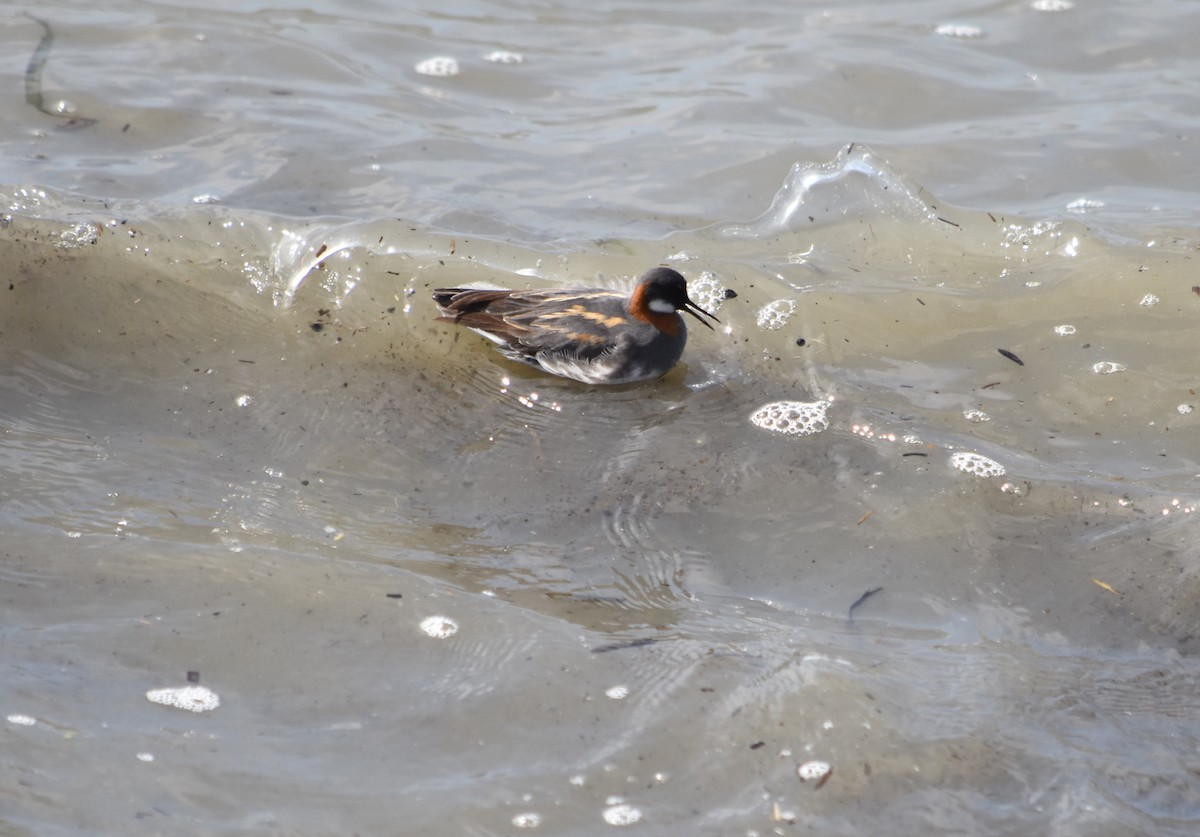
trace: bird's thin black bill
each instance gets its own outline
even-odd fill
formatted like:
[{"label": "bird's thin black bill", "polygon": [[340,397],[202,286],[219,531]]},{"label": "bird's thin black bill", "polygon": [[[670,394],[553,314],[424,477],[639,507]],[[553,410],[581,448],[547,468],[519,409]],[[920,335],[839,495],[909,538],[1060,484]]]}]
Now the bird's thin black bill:
[{"label": "bird's thin black bill", "polygon": [[702,314],[719,323],[720,321],[716,316],[708,312],[689,299],[683,310],[690,314],[711,330],[714,327],[700,316]]}]

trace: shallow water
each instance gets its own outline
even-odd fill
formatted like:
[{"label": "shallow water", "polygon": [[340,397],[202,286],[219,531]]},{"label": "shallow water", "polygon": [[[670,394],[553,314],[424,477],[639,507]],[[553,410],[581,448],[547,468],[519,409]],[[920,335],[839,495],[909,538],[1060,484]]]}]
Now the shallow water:
[{"label": "shallow water", "polygon": [[[0,830],[16,834],[404,833],[408,834],[777,833],[1192,834],[1200,821],[1200,578],[1196,344],[1197,12],[1179,4],[945,3],[616,5],[595,10],[473,2],[404,13],[380,6],[114,3],[99,9],[52,2],[29,8],[54,34],[15,10],[2,29],[7,94],[0,112],[0,440],[2,551]],[[474,335],[434,322],[430,288],[468,283],[623,286],[658,262],[677,267],[723,327],[693,331],[682,365],[658,383],[592,389],[509,364]],[[221,702],[203,715],[149,702],[147,690],[186,685],[191,671]]]}]

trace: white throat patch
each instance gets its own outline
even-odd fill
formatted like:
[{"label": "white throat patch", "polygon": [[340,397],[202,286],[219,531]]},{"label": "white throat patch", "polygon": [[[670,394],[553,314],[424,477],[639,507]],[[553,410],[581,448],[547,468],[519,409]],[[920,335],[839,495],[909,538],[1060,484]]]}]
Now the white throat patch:
[{"label": "white throat patch", "polygon": [[675,313],[676,309],[672,303],[660,298],[653,298],[648,304],[648,308],[652,311],[659,314],[668,314]]}]

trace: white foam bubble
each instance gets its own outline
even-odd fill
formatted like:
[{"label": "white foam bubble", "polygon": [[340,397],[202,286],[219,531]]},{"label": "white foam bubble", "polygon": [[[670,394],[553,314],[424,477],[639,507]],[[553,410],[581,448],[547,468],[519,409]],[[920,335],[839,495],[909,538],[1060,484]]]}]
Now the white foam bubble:
[{"label": "white foam bubble", "polygon": [[1149,293],[1143,296],[1139,303],[1140,306],[1145,307],[1151,307],[1159,303],[1160,299],[1157,295]]},{"label": "white foam bubble", "polygon": [[632,825],[640,821],[642,817],[642,812],[637,808],[628,804],[622,803],[620,804],[612,805],[605,809],[602,816],[606,823],[615,826],[625,826]]},{"label": "white foam bubble", "polygon": [[1084,197],[1082,197],[1068,203],[1066,207],[1067,211],[1080,214],[1096,210],[1104,207],[1105,205],[1103,201],[1096,200]]},{"label": "white foam bubble", "polygon": [[515,815],[512,819],[512,824],[518,828],[537,828],[541,823],[541,818],[539,814],[530,812]]},{"label": "white foam bubble", "polygon": [[935,33],[942,36],[969,39],[979,38],[983,36],[984,32],[980,27],[968,24],[952,23],[947,23],[936,26]]},{"label": "white foam bubble", "polygon": [[495,50],[488,53],[483,56],[484,60],[494,63],[509,64],[520,64],[524,63],[525,59],[521,53],[504,50]]},{"label": "white foam bubble", "polygon": [[813,402],[781,401],[768,403],[762,406],[749,417],[750,422],[760,428],[788,435],[802,436],[815,434],[825,430],[829,427],[828,410],[831,401],[824,400]]},{"label": "white foam bubble", "polygon": [[1075,334],[1077,330],[1074,325],[1066,324],[1055,326],[1054,331],[1055,335],[1064,336],[1070,336]]},{"label": "white foam bubble", "polygon": [[78,222],[59,232],[59,237],[54,246],[60,250],[71,250],[95,244],[103,230],[99,225],[89,222]]},{"label": "white foam bubble", "polygon": [[783,327],[795,312],[797,304],[791,299],[779,299],[764,305],[757,314],[756,321],[759,327],[768,330],[777,330]]},{"label": "white foam bubble", "polygon": [[10,723],[16,725],[32,726],[37,723],[36,718],[26,715],[18,713],[8,714],[6,720]]},{"label": "white foam bubble", "polygon": [[215,692],[203,686],[197,685],[190,685],[185,687],[154,689],[146,692],[147,699],[155,703],[198,713],[214,710],[220,706],[220,698]]},{"label": "white foam bubble", "polygon": [[424,60],[415,65],[416,72],[422,75],[437,77],[446,77],[459,75],[459,65],[456,59],[446,56],[436,56]]},{"label": "white foam bubble", "polygon": [[630,691],[628,687],[624,685],[618,685],[607,689],[605,693],[610,699],[619,700],[626,698],[629,694]]},{"label": "white foam bubble", "polygon": [[698,277],[688,283],[689,292],[694,301],[702,308],[711,313],[716,313],[726,298],[726,288],[718,281],[713,273],[709,271],[705,271]]},{"label": "white foam bubble", "polygon": [[455,635],[458,631],[458,624],[452,619],[448,617],[439,615],[435,615],[422,620],[420,624],[420,629],[429,636],[436,638],[447,638]]},{"label": "white foam bubble", "polygon": [[1075,3],[1070,0],[1033,0],[1030,5],[1035,11],[1050,12],[1061,12],[1070,10],[1075,7]]},{"label": "white foam bubble", "polygon": [[967,409],[963,414],[965,419],[974,423],[980,423],[990,421],[991,417],[985,412],[979,409]]},{"label": "white foam bubble", "polygon": [[1111,361],[1102,361],[1093,365],[1092,370],[1095,373],[1101,375],[1108,375],[1127,371],[1127,367],[1123,364]]},{"label": "white foam bubble", "polygon": [[817,760],[811,760],[800,764],[797,768],[797,773],[800,780],[805,782],[823,779],[831,772],[832,768],[828,762]]},{"label": "white foam bubble", "polygon": [[951,456],[950,461],[951,466],[965,473],[981,477],[988,477],[1003,476],[1007,473],[1005,468],[999,463],[989,458],[973,452],[956,452]]}]

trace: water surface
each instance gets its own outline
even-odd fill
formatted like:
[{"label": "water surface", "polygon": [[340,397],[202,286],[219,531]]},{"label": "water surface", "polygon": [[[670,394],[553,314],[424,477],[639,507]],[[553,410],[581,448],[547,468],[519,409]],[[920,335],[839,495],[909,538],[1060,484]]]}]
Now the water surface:
[{"label": "water surface", "polygon": [[[1196,367],[1196,12],[1178,4],[1038,2],[969,7],[948,3],[607,5],[590,10],[480,2],[401,12],[384,6],[132,3],[14,7],[3,28],[7,98],[0,109],[0,460],[3,533],[0,705],[6,716],[0,819],[7,833],[599,834],[949,833],[1192,834],[1200,820]],[[435,321],[430,288],[473,283],[622,287],[659,262],[680,269],[723,328],[693,331],[682,365],[657,383],[611,389],[580,386],[508,363],[476,336]],[[221,698],[201,715],[149,702],[147,690],[187,685],[190,675]]]}]

